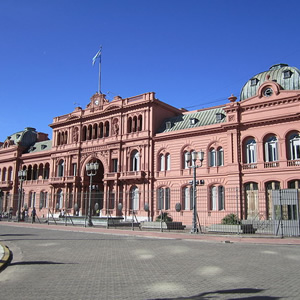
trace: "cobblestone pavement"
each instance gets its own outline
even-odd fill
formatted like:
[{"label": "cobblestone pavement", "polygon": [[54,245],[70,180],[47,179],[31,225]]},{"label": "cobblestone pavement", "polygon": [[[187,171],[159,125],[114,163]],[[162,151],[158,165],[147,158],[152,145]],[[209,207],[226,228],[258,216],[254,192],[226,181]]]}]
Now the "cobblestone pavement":
[{"label": "cobblestone pavement", "polygon": [[105,234],[91,230],[84,232],[61,228],[57,230],[44,226],[15,226],[0,224],[0,239],[13,253],[13,259],[8,267],[0,273],[0,287],[1,299],[149,299],[300,299],[300,245],[261,244],[251,243],[225,243],[215,239],[210,241],[177,239],[148,237],[113,234]]}]

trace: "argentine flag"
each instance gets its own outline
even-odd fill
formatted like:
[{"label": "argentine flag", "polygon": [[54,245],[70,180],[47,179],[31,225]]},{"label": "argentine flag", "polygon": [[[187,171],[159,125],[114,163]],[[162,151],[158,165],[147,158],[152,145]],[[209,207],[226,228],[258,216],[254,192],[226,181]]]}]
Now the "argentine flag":
[{"label": "argentine flag", "polygon": [[94,65],[98,57],[99,58],[100,58],[101,61],[101,53],[102,47],[100,47],[100,49],[97,53],[93,58],[92,61],[92,65]]}]

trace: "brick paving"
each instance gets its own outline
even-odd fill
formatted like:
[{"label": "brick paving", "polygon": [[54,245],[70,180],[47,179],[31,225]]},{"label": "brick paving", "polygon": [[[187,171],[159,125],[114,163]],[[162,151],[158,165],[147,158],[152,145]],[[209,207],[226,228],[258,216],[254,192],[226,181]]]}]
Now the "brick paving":
[{"label": "brick paving", "polygon": [[23,224],[0,222],[0,240],[11,249],[14,256],[10,265],[0,273],[0,287],[1,299],[203,299],[300,299],[300,254],[299,239],[249,238],[226,236],[207,236],[183,234],[115,230],[109,229],[51,226],[43,224]]}]

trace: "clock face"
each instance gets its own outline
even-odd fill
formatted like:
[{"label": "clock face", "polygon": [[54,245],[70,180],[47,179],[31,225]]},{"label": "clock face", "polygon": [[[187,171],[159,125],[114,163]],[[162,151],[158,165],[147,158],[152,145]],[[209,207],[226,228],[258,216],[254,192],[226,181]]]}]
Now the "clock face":
[{"label": "clock face", "polygon": [[99,101],[97,100],[95,100],[94,104],[97,105],[99,104]]},{"label": "clock face", "polygon": [[273,94],[273,92],[272,88],[268,88],[263,92],[264,96],[269,97]]}]

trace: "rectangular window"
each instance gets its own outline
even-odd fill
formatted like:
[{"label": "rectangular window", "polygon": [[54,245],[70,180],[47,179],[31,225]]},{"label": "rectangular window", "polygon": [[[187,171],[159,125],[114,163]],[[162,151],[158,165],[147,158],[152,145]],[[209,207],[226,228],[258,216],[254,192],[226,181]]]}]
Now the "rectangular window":
[{"label": "rectangular window", "polygon": [[112,159],[112,172],[118,172],[118,159]]},{"label": "rectangular window", "polygon": [[73,176],[76,176],[77,174],[77,163],[73,163],[72,166],[72,170]]}]

